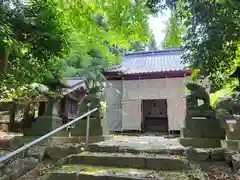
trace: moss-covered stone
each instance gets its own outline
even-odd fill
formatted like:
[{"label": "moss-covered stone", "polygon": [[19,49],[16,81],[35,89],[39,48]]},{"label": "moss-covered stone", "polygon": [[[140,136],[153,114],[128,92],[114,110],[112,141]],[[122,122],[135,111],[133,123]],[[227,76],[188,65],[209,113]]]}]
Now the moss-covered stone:
[{"label": "moss-covered stone", "polygon": [[10,180],[10,177],[6,175],[4,175],[4,174],[0,176],[0,180]]},{"label": "moss-covered stone", "polygon": [[233,155],[232,156],[232,161],[233,169],[234,171],[238,171],[240,168],[240,154],[238,153]]},{"label": "moss-covered stone", "polygon": [[222,140],[221,143],[223,148],[227,149],[228,150],[232,150],[239,151],[240,149],[240,141],[236,140]]},{"label": "moss-covered stone", "polygon": [[206,149],[198,149],[191,147],[190,147],[186,149],[185,154],[188,160],[199,161],[205,161],[209,159],[210,155],[210,150]]},{"label": "moss-covered stone", "polygon": [[157,171],[140,169],[124,168],[107,167],[97,166],[75,165],[73,166],[66,166],[57,171],[52,172],[53,175],[49,176],[48,180],[64,180],[68,179],[68,175],[70,180],[74,179],[75,180],[129,180],[150,179],[172,180],[189,180],[188,176],[186,173],[179,171]]},{"label": "moss-covered stone", "polygon": [[214,148],[221,147],[221,140],[217,139],[213,139],[201,138],[180,138],[179,140],[180,144],[186,147],[190,147],[191,146],[195,148]]},{"label": "moss-covered stone", "polygon": [[[62,125],[62,119],[58,117],[48,116],[41,116],[35,121],[37,122],[33,122],[31,128],[24,129],[24,135],[27,136],[42,136],[54,130]],[[55,134],[55,136],[62,135],[67,135],[67,134],[64,130],[60,132]]]},{"label": "moss-covered stone", "polygon": [[85,152],[80,154],[71,156],[70,159],[70,163],[73,164],[79,164],[96,165],[113,166],[120,167],[139,168],[144,168],[145,166],[145,157],[143,156],[125,155],[114,154],[98,153],[88,153],[86,154]]},{"label": "moss-covered stone", "polygon": [[3,173],[7,175],[12,180],[16,180],[21,176],[31,170],[37,165],[39,161],[36,159],[32,157],[28,157],[30,158],[21,158],[17,159],[11,163],[3,167]]},{"label": "moss-covered stone", "polygon": [[[215,147],[220,147],[220,141],[218,142],[215,141],[213,145],[210,145],[208,141],[202,139],[224,139],[225,137],[225,132],[223,128],[221,126],[220,122],[221,121],[216,118],[215,112],[211,107],[209,101],[209,96],[205,89],[199,85],[191,83],[189,83],[185,86],[192,92],[186,97],[187,109],[186,107],[185,127],[182,129],[181,134],[182,140],[180,140],[182,145],[184,145],[202,148]],[[203,105],[198,106],[198,101],[199,99],[204,101]],[[188,138],[197,140],[197,139],[201,139],[200,141],[196,142],[188,139]],[[204,146],[200,146],[202,143]]]},{"label": "moss-covered stone", "polygon": [[46,149],[46,156],[52,159],[58,159],[63,158],[72,154],[79,153],[82,151],[82,145],[78,144],[61,144],[63,145],[48,146]]},{"label": "moss-covered stone", "polygon": [[[75,127],[72,129],[71,130],[71,135],[74,136],[84,136],[86,135],[86,131],[87,121],[86,119],[83,119],[75,123]],[[90,119],[89,134],[91,136],[93,136],[102,135],[102,131],[101,120],[99,119]]]},{"label": "moss-covered stone", "polygon": [[35,146],[28,149],[25,155],[25,156],[29,157],[33,157],[39,160],[40,161],[42,161],[44,159],[46,152],[46,148],[45,146],[41,146],[37,145],[39,146]]},{"label": "moss-covered stone", "polygon": [[51,173],[49,177],[48,176],[48,180],[78,180],[78,175],[77,173],[69,172],[58,172],[56,173]]},{"label": "moss-covered stone", "polygon": [[[183,158],[179,157],[172,158],[168,158],[148,157],[150,158],[146,158],[146,163],[145,167],[148,169],[161,170],[173,170],[171,171],[178,170],[184,170],[189,169],[190,166],[189,165],[187,161]],[[160,162],[161,160],[161,164]]]},{"label": "moss-covered stone", "polygon": [[203,108],[198,109],[200,108],[193,108],[195,109],[188,110],[186,115],[189,117],[195,116],[204,117],[215,117],[215,113],[214,110],[210,109],[210,110]]},{"label": "moss-covered stone", "polygon": [[225,149],[223,148],[215,148],[211,150],[210,156],[211,160],[218,161],[224,161],[225,160],[224,155],[225,157]]},{"label": "moss-covered stone", "polygon": [[236,152],[238,151],[226,151],[224,155],[224,158],[227,164],[231,165],[232,163],[232,156],[238,153]]},{"label": "moss-covered stone", "polygon": [[69,162],[72,164],[76,164],[97,165],[112,166],[121,168],[125,167],[132,168],[150,169],[161,170],[177,170],[188,169],[189,167],[187,161],[181,156],[156,155],[149,155],[125,153],[91,153],[93,152],[85,153],[86,152],[71,156],[69,158]]}]

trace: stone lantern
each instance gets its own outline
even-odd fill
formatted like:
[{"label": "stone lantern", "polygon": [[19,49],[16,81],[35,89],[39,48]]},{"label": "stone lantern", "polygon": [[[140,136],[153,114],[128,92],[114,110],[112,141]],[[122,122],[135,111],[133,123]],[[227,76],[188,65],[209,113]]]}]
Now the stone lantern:
[{"label": "stone lantern", "polygon": [[[68,86],[63,83],[60,79],[61,78],[57,78],[57,79],[49,81],[45,83],[49,88],[49,93],[45,95],[48,99],[47,104],[45,111],[43,115],[37,118],[36,122],[33,123],[31,128],[27,129],[24,133],[24,135],[31,136],[40,136],[44,135],[53,130],[61,126],[62,124],[62,120],[59,116],[58,111],[59,102],[62,97],[62,89],[64,88],[68,88]],[[57,135],[62,133],[61,132],[57,134]]]}]

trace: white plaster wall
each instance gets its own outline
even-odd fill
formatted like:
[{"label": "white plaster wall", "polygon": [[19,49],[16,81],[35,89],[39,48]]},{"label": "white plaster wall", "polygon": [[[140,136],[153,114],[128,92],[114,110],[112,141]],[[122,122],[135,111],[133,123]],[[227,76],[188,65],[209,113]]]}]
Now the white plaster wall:
[{"label": "white plaster wall", "polygon": [[109,132],[110,131],[121,131],[122,127],[122,86],[122,81],[108,81],[107,86],[105,89],[105,97],[107,105],[106,114],[105,112],[105,117]]},{"label": "white plaster wall", "polygon": [[180,130],[184,125],[186,105],[184,96],[186,95],[186,89],[185,85],[188,81],[187,77],[184,78],[171,78],[159,79],[137,80],[129,80],[123,81],[123,105],[124,115],[122,121],[122,127],[123,129],[131,127],[133,131],[134,130],[139,130],[141,123],[141,99],[167,99],[168,108],[168,112],[169,130]]},{"label": "white plaster wall", "polygon": [[141,130],[141,100],[137,99],[126,99],[122,100],[123,107],[122,110],[123,114],[122,119],[122,130]]},{"label": "white plaster wall", "polygon": [[[168,113],[169,130],[180,130],[184,125],[185,114],[186,106],[185,98],[186,92],[186,88],[185,84],[188,82],[191,82],[189,75],[188,77],[180,78],[153,79],[141,80],[126,80],[108,81],[108,85],[109,84],[105,90],[105,94],[107,105],[106,120],[110,131],[133,130],[141,130],[141,122],[142,118],[141,105],[141,100],[146,99],[167,99],[168,110],[167,115]],[[202,85],[208,84],[207,78]]]}]

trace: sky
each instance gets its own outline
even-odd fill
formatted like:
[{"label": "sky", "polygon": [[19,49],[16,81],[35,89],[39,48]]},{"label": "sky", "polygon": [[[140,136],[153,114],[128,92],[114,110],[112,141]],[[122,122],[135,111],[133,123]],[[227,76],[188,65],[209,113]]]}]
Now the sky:
[{"label": "sky", "polygon": [[150,27],[152,30],[154,34],[156,42],[158,47],[161,48],[161,45],[164,38],[165,32],[164,32],[166,25],[166,23],[168,19],[170,16],[170,11],[167,10],[162,13],[160,13],[155,17],[151,16],[149,20],[150,26]]}]

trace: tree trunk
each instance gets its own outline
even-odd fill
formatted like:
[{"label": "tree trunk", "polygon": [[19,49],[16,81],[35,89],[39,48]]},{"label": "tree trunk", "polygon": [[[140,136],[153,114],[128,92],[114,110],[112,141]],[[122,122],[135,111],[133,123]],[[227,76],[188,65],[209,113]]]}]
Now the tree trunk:
[{"label": "tree trunk", "polygon": [[15,119],[16,107],[17,105],[15,101],[13,101],[13,103],[12,107],[10,111],[10,120],[9,127],[9,131],[12,132],[15,130],[14,127],[15,123]]},{"label": "tree trunk", "polygon": [[0,70],[1,68],[0,76],[0,80],[3,80],[4,79],[8,69],[8,61],[10,53],[10,49],[9,47],[5,47],[0,56]]}]

